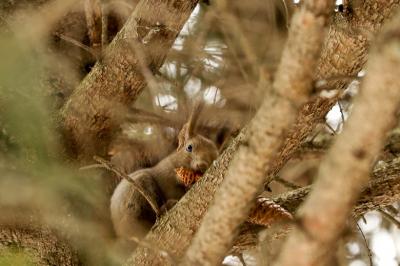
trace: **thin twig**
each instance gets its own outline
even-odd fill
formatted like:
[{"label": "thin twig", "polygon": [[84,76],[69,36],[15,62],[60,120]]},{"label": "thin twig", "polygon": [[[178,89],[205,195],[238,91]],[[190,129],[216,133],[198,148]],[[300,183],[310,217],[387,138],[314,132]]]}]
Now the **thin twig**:
[{"label": "thin twig", "polygon": [[325,124],[328,128],[333,134],[334,135],[338,134],[337,133],[329,124],[330,123],[325,122]]},{"label": "thin twig", "polygon": [[378,209],[378,210],[383,216],[385,218],[389,221],[393,223],[393,224],[397,226],[396,227],[400,229],[400,221],[399,221],[394,217],[390,214],[382,209]]},{"label": "thin twig", "polygon": [[87,170],[94,169],[103,168],[105,167],[101,164],[94,164],[85,166],[79,168],[79,170]]},{"label": "thin twig", "polygon": [[143,122],[156,124],[160,125],[164,125],[170,127],[178,128],[181,124],[179,122],[155,113],[147,111],[142,109],[134,108],[129,108],[129,112],[127,113],[126,118],[129,122]]},{"label": "thin twig", "polygon": [[62,34],[56,33],[54,35],[65,41],[70,43],[84,50],[89,53],[96,58],[97,58],[96,52],[93,49],[86,45],[68,36]]},{"label": "thin twig", "polygon": [[289,13],[288,8],[285,0],[281,0],[283,4],[285,12],[286,27],[288,30],[290,26]]},{"label": "thin twig", "polygon": [[128,175],[120,171],[110,162],[100,157],[94,155],[93,159],[104,167],[104,168],[113,172],[119,177],[124,179],[131,183],[136,190],[146,199],[158,217],[159,217],[161,213],[156,202],[145,192],[141,186],[137,184],[135,180],[134,180]]},{"label": "thin twig", "polygon": [[373,266],[372,255],[371,251],[368,244],[367,240],[361,228],[356,221],[356,225],[364,241],[367,251],[368,258],[369,260],[370,266]]},{"label": "thin twig", "polygon": [[291,182],[284,179],[279,176],[275,176],[273,180],[279,183],[288,188],[293,189],[298,189],[302,187],[300,186],[299,186]]},{"label": "thin twig", "polygon": [[386,207],[386,210],[392,214],[392,215],[397,216],[399,214],[399,210],[394,207],[393,205],[390,205]]},{"label": "thin twig", "polygon": [[343,126],[345,122],[345,120],[342,106],[340,100],[338,100],[338,106],[341,114],[341,118],[342,122],[341,124],[338,124],[336,131],[339,131],[340,127],[344,127]]}]

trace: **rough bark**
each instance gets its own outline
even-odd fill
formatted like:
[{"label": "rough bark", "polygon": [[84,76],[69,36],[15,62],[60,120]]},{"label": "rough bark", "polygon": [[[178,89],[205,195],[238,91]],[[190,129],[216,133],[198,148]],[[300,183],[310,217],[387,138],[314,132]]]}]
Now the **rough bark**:
[{"label": "rough bark", "polygon": [[161,67],[170,48],[198,1],[194,0],[187,1],[173,0],[169,1],[153,0],[142,0],[124,26],[103,54],[101,59],[83,81],[70,98],[62,111],[62,122],[65,128],[65,136],[67,140],[67,145],[72,155],[84,160],[96,154],[101,155],[105,154],[111,138],[118,125],[121,109],[134,101],[142,89],[146,86],[146,81],[142,71],[154,71]]},{"label": "rough bark", "polygon": [[317,180],[310,195],[298,213],[299,218],[302,226],[294,230],[285,244],[276,265],[319,265],[324,257],[335,247],[335,243],[344,227],[348,216],[368,179],[368,173],[374,158],[383,146],[386,134],[395,123],[395,113],[400,103],[400,92],[398,88],[398,75],[396,70],[400,65],[400,32],[398,26],[400,22],[400,13],[384,29],[377,41],[376,47],[371,53],[367,68],[368,74],[361,87],[361,92],[354,105],[354,110],[343,131],[334,144],[319,168]]},{"label": "rough bark", "polygon": [[[393,10],[399,5],[400,1],[396,0],[386,0],[382,1],[372,0],[366,1],[352,1],[344,13],[335,13],[332,23],[327,34],[315,76],[315,80],[331,80],[322,88],[342,90],[349,84],[352,79],[342,77],[355,77],[359,71],[361,71],[367,59],[367,55],[371,40],[379,31],[383,23],[393,14]],[[324,120],[325,116],[337,101],[337,97],[329,99],[319,97],[304,105],[297,120],[277,158],[267,175],[276,175],[280,170],[299,148],[302,143],[312,132],[316,124]]]},{"label": "rough bark", "polygon": [[287,41],[272,89],[266,93],[265,100],[249,126],[249,135],[248,140],[245,144],[240,146],[234,157],[225,179],[215,197],[214,202],[207,213],[185,256],[182,261],[181,265],[218,265],[229,250],[236,235],[238,227],[248,216],[251,203],[259,192],[265,179],[265,170],[283,143],[287,131],[296,118],[299,106],[307,100],[310,94],[313,74],[316,67],[324,37],[325,28],[334,3],[330,1],[310,1],[305,2],[300,11],[293,18]]},{"label": "rough bark", "polygon": [[[146,238],[147,241],[164,250],[168,250],[173,257],[180,257],[189,245],[192,238],[199,226],[202,218],[214,196],[214,193],[224,177],[228,166],[238,146],[239,139],[233,142],[222,156],[218,159],[216,163],[206,174],[185,196],[171,211],[160,219]],[[297,121],[295,127],[286,143],[284,148],[276,160],[273,169],[278,171],[290,158],[313,129],[315,124],[323,118],[332,105],[321,99],[316,103],[308,104],[302,109],[302,114]],[[168,263],[160,254],[159,249],[150,250],[144,247],[139,247],[135,252],[127,264],[132,265],[155,265],[160,264],[164,265]],[[330,28],[324,47],[323,52],[332,57],[345,57],[345,52],[350,54],[354,52],[355,46],[351,49],[336,49],[336,47],[346,47],[347,43],[346,39],[342,40],[336,39],[333,32]],[[369,5],[374,5],[378,11],[374,16],[364,16],[369,20],[369,24],[374,24],[376,19],[382,14],[387,15],[383,20],[387,18],[400,1],[379,1],[368,1]],[[321,59],[317,71],[322,68],[329,69]],[[358,15],[353,15],[354,21],[357,21]],[[244,138],[243,134],[240,134],[241,142]],[[352,36],[348,36],[348,40],[353,40]],[[337,65],[338,68],[344,68],[344,66]],[[336,27],[333,23],[330,27]],[[359,13],[363,13],[361,8]],[[357,37],[353,41],[357,42]]]},{"label": "rough bark", "polygon": [[[382,167],[376,167],[371,176],[374,180],[370,181],[368,185],[363,191],[355,206],[352,211],[352,217],[359,220],[360,216],[370,211],[382,209],[400,200],[400,166],[399,159],[395,159],[395,160],[388,162]],[[259,233],[266,228],[256,225],[246,223],[242,226],[240,234],[236,240],[232,251],[239,254],[246,250],[254,248],[260,244],[260,240]],[[284,193],[278,195],[272,198],[272,201],[278,204],[290,212],[294,215],[299,207],[304,201],[312,189],[312,185],[301,188]],[[269,246],[278,235],[274,234],[268,234],[262,241],[263,243],[267,242]],[[290,232],[291,227],[283,227],[279,232],[279,239]]]},{"label": "rough bark", "polygon": [[175,260],[183,255],[199,225],[202,218],[209,205],[212,200],[216,190],[218,188],[224,177],[234,153],[241,142],[244,141],[242,132],[229,146],[211,167],[207,172],[185,195],[169,213],[161,217],[144,240],[149,243],[155,248],[151,249],[145,246],[139,246],[127,263],[127,265],[170,265],[174,262],[162,255],[161,250],[166,250]]},{"label": "rough bark", "polygon": [[[369,182],[368,186],[364,189],[355,206],[352,213],[352,217],[359,217],[369,211],[380,209],[396,202],[400,199],[400,162],[398,158],[392,161],[384,163],[384,167],[378,166],[376,167],[370,176],[373,180]],[[294,214],[309,194],[313,186],[307,186],[307,187],[296,189],[283,194],[278,195],[271,199],[282,207]]]},{"label": "rough bark", "polygon": [[25,221],[23,217],[16,215],[15,209],[13,212],[4,212],[2,213],[8,216],[2,218],[0,222],[0,254],[5,255],[2,253],[12,250],[22,252],[28,256],[30,261],[36,265],[63,265],[70,266],[81,265],[76,251],[69,245],[67,241],[60,236],[53,230],[48,227],[32,223],[32,218]]}]

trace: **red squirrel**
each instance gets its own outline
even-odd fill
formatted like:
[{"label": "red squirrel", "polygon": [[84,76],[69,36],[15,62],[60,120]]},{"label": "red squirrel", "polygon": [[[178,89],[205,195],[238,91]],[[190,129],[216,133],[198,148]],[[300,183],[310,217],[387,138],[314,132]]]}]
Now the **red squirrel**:
[{"label": "red squirrel", "polygon": [[[139,170],[129,175],[130,178],[136,182],[157,205],[163,211],[170,209],[186,192],[185,183],[177,176],[176,169],[182,167],[197,172],[204,173],[215,159],[218,157],[218,149],[214,142],[207,138],[195,132],[196,125],[202,105],[198,104],[194,109],[188,121],[181,130],[178,137],[179,142],[177,150],[172,153],[153,167]],[[122,180],[115,189],[111,199],[110,210],[111,208],[111,216],[114,228],[118,237],[129,239],[133,237],[140,239],[145,236],[156,220],[156,214],[149,203],[130,182],[126,180]]]}]

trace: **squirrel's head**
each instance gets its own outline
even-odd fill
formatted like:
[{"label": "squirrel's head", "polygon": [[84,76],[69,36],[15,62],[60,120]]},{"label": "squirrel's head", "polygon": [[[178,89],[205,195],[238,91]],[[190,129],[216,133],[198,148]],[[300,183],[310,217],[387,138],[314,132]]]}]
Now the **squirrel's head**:
[{"label": "squirrel's head", "polygon": [[180,132],[178,137],[179,143],[177,150],[184,159],[186,165],[181,165],[184,167],[188,167],[193,170],[203,173],[208,169],[211,164],[218,156],[218,151],[217,147],[214,142],[207,138],[201,135],[196,133],[196,124],[198,120],[199,114],[202,108],[202,103],[195,106],[189,120],[183,127]]}]

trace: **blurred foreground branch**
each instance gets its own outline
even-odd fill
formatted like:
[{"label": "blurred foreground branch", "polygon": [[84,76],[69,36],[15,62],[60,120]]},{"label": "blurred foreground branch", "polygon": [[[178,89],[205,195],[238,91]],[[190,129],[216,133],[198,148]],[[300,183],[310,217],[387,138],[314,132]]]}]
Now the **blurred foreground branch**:
[{"label": "blurred foreground branch", "polygon": [[[376,167],[371,176],[372,179],[362,193],[353,209],[352,217],[353,216],[357,218],[369,211],[380,209],[396,202],[400,199],[400,161],[396,159],[390,162],[386,162],[384,167]],[[272,198],[273,201],[294,214],[305,199],[312,189],[312,186],[307,186],[278,195]]]},{"label": "blurred foreground branch", "polygon": [[369,73],[363,82],[360,94],[354,105],[354,110],[343,131],[327,154],[319,169],[317,180],[309,197],[298,212],[301,227],[295,228],[285,244],[276,265],[307,265],[324,264],[341,233],[352,208],[368,180],[368,172],[375,157],[384,144],[386,134],[395,124],[395,113],[400,103],[400,92],[397,86],[399,82],[396,70],[400,65],[400,36],[398,26],[400,22],[400,13],[385,28],[377,40],[376,46],[371,53],[367,68]]},{"label": "blurred foreground branch", "polygon": [[317,64],[324,37],[326,26],[334,4],[330,1],[309,0],[305,2],[300,11],[293,16],[288,38],[275,78],[272,88],[267,91],[263,103],[249,126],[248,139],[245,144],[239,147],[228,170],[226,177],[215,197],[214,203],[210,207],[183,260],[181,265],[218,265],[229,250],[237,233],[238,226],[245,220],[249,213],[251,203],[259,192],[264,181],[266,170],[283,143],[287,131],[295,120],[298,112],[298,107],[307,100],[310,95],[313,73]]},{"label": "blurred foreground branch", "polygon": [[[366,61],[368,51],[371,41],[376,33],[380,30],[383,23],[392,16],[394,10],[399,5],[400,1],[384,0],[385,1],[370,0],[368,1],[359,1],[346,12],[335,14],[327,35],[315,75],[315,81],[329,79],[330,77],[355,76],[361,71]],[[325,116],[337,101],[338,97],[351,81],[335,78],[332,82],[324,84],[324,88],[332,90],[338,90],[338,96],[331,98],[318,97],[304,105],[298,118],[277,158],[274,160],[273,165],[267,175],[276,175],[287,162],[296,152],[304,141],[311,133],[317,124],[324,120]]]},{"label": "blurred foreground branch", "polygon": [[[215,192],[225,176],[227,169],[240,142],[244,140],[244,131],[231,144],[204,176],[167,215],[163,216],[156,224],[146,239],[167,250],[178,257],[181,256],[188,246],[193,235],[196,231],[202,218],[214,196]],[[275,161],[272,172],[279,171],[296,151],[303,141],[312,131],[316,123],[322,119],[334,103],[329,101],[319,99],[311,104],[305,105],[293,131],[283,151]],[[385,1],[386,4],[372,0],[364,7],[375,6],[379,11],[373,16],[365,15],[359,16],[357,12],[361,14],[366,14],[363,6],[359,6],[356,13],[352,15],[353,19],[354,27],[360,24],[361,18],[368,25],[373,25],[376,21],[378,31],[381,22],[388,18],[394,8],[398,5],[399,1]],[[162,264],[163,260],[151,251],[143,247],[139,247],[135,252],[129,263],[133,265],[147,265]],[[334,48],[342,44],[341,40],[336,40],[334,33],[329,33],[328,37],[325,42],[323,53],[327,53],[331,57],[345,58],[347,53],[351,54],[356,52],[352,49],[349,50],[343,49],[338,50]],[[345,39],[352,40],[358,44],[358,38],[351,35]],[[318,69],[324,68],[325,60],[320,60],[320,65]],[[330,27],[337,28],[338,26],[334,22]],[[341,66],[350,68],[351,63]],[[367,56],[365,47],[363,57]],[[343,42],[343,47],[346,47],[346,42]],[[366,47],[369,42],[363,42]]]},{"label": "blurred foreground branch", "polygon": [[[152,0],[150,1],[141,1],[122,29],[104,52],[101,59],[73,93],[62,111],[63,124],[65,128],[65,137],[67,141],[67,146],[73,156],[83,159],[90,159],[94,155],[104,155],[111,139],[121,119],[121,109],[134,101],[147,83],[142,71],[156,71],[163,63],[168,52],[184,24],[197,4],[198,0],[182,1],[168,1]],[[144,63],[147,69],[143,69],[142,63]]]}]

